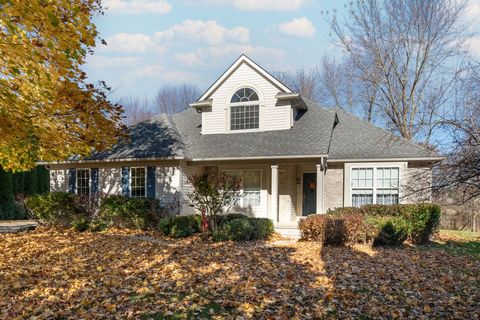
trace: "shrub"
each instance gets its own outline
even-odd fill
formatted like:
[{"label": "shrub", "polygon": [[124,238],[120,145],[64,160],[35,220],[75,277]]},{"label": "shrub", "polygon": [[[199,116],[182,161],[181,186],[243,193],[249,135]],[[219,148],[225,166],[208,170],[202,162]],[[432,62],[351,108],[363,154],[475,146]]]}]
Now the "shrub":
[{"label": "shrub", "polygon": [[38,220],[43,223],[52,225],[57,224],[69,226],[72,218],[77,212],[75,205],[75,195],[63,192],[54,192],[46,194],[32,196],[26,199],[26,205],[33,218]]},{"label": "shrub", "polygon": [[238,219],[246,219],[249,217],[245,215],[240,213],[232,213],[230,214],[222,215],[218,215],[217,218],[217,224],[220,228],[221,227],[226,224],[233,220]]},{"label": "shrub", "polygon": [[156,226],[161,216],[161,209],[157,199],[145,198],[133,198],[121,195],[111,195],[102,199],[100,206],[99,216],[110,225],[115,225],[121,227],[135,229],[144,229],[151,228]]},{"label": "shrub", "polygon": [[[365,205],[359,208],[348,207],[344,208],[338,208],[333,210],[329,210],[328,214],[332,216],[340,216],[352,213],[364,216],[385,217],[394,217],[403,218],[409,225],[407,238],[411,240],[414,243],[425,243],[429,241],[431,237],[436,231],[438,229],[441,210],[438,205],[430,203],[421,203],[419,204],[378,205]],[[400,226],[399,220],[395,221],[397,226]],[[394,229],[395,229],[395,223],[391,222]]]},{"label": "shrub", "polygon": [[304,219],[300,220],[299,226],[302,240],[311,240],[320,242],[324,244],[349,245],[357,243],[372,243],[375,235],[375,231],[373,227],[365,223],[363,216],[356,214],[350,213],[341,216],[339,215],[332,216],[323,214],[311,215]]},{"label": "shrub", "polygon": [[91,221],[90,220],[89,229],[90,231],[95,232],[100,232],[105,230],[108,228],[108,224],[104,221],[100,219],[95,219]]},{"label": "shrub", "polygon": [[229,234],[227,229],[226,228],[222,228],[212,232],[212,240],[215,242],[221,242],[229,240]]},{"label": "shrub", "polygon": [[246,241],[251,239],[253,228],[248,219],[234,219],[226,224],[225,226],[226,232],[227,230],[228,237],[230,240],[239,241]]},{"label": "shrub", "polygon": [[83,232],[89,229],[90,220],[85,217],[79,216],[74,218],[73,218],[71,222],[71,225],[76,231]]},{"label": "shrub", "polygon": [[375,238],[374,245],[383,245],[398,246],[402,244],[407,238],[410,232],[410,228],[411,224],[407,220],[402,217],[385,217],[371,216],[366,218],[367,223],[373,226],[377,229],[377,234]]},{"label": "shrub", "polygon": [[186,216],[171,216],[160,219],[160,220],[157,226],[158,230],[165,235],[170,236],[176,238],[187,237],[201,231],[201,219],[202,219],[200,215],[190,215]]},{"label": "shrub", "polygon": [[269,238],[274,232],[274,226],[272,220],[267,218],[248,218],[248,221],[252,227],[252,231],[251,235],[250,240],[265,240]]}]

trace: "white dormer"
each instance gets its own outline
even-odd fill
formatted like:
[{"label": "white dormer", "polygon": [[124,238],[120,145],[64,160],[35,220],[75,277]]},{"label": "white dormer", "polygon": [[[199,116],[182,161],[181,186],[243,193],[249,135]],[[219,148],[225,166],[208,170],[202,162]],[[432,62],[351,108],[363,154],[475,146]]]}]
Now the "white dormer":
[{"label": "white dormer", "polygon": [[216,134],[265,131],[290,129],[293,124],[294,106],[300,98],[298,94],[294,93],[286,86],[276,79],[246,56],[242,55],[200,98],[197,102],[192,103],[191,106],[202,112],[202,134]]}]

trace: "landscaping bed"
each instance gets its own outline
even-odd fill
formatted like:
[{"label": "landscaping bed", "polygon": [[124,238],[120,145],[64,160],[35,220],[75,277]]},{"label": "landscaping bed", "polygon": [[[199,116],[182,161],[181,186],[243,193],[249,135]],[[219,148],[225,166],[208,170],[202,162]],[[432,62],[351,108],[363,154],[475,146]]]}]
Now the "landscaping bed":
[{"label": "landscaping bed", "polygon": [[301,242],[285,245],[277,245],[272,242],[214,242],[201,240],[199,235],[173,240],[151,232],[113,229],[100,233],[74,231],[70,229],[53,229],[42,227],[29,233],[6,235],[0,235],[0,318],[8,319],[37,317],[42,318],[74,318],[95,319],[104,318],[183,319],[200,318],[207,319],[258,318],[303,319],[326,318],[436,318],[477,319],[480,306],[480,262],[477,258],[426,246],[374,247],[354,245],[350,247],[324,246],[314,242]]}]

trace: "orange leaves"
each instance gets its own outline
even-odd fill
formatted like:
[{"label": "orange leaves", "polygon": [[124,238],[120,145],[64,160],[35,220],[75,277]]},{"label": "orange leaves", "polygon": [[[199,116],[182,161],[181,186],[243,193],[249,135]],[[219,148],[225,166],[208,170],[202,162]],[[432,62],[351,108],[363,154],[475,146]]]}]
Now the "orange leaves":
[{"label": "orange leaves", "polygon": [[316,243],[303,242],[279,246],[273,243],[239,242],[209,243],[195,237],[172,241],[153,234],[141,236],[139,232],[116,230],[105,233],[80,233],[39,228],[31,233],[0,236],[0,318],[83,318],[87,319],[110,318],[134,319],[153,314],[158,318],[203,319],[231,319],[239,316],[245,319],[304,319],[327,318],[476,318],[480,299],[479,279],[480,271],[479,261],[467,257],[450,255],[441,251],[420,250],[410,247],[400,249],[370,248],[368,252],[360,248],[322,247]]}]

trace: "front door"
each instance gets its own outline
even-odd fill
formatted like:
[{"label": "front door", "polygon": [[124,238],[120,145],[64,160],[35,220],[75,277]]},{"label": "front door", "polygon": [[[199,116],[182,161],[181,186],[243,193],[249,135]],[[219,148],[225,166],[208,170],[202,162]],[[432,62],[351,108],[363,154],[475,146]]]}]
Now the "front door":
[{"label": "front door", "polygon": [[303,191],[302,198],[303,196],[302,209],[302,215],[305,216],[316,213],[316,173],[303,173]]}]

